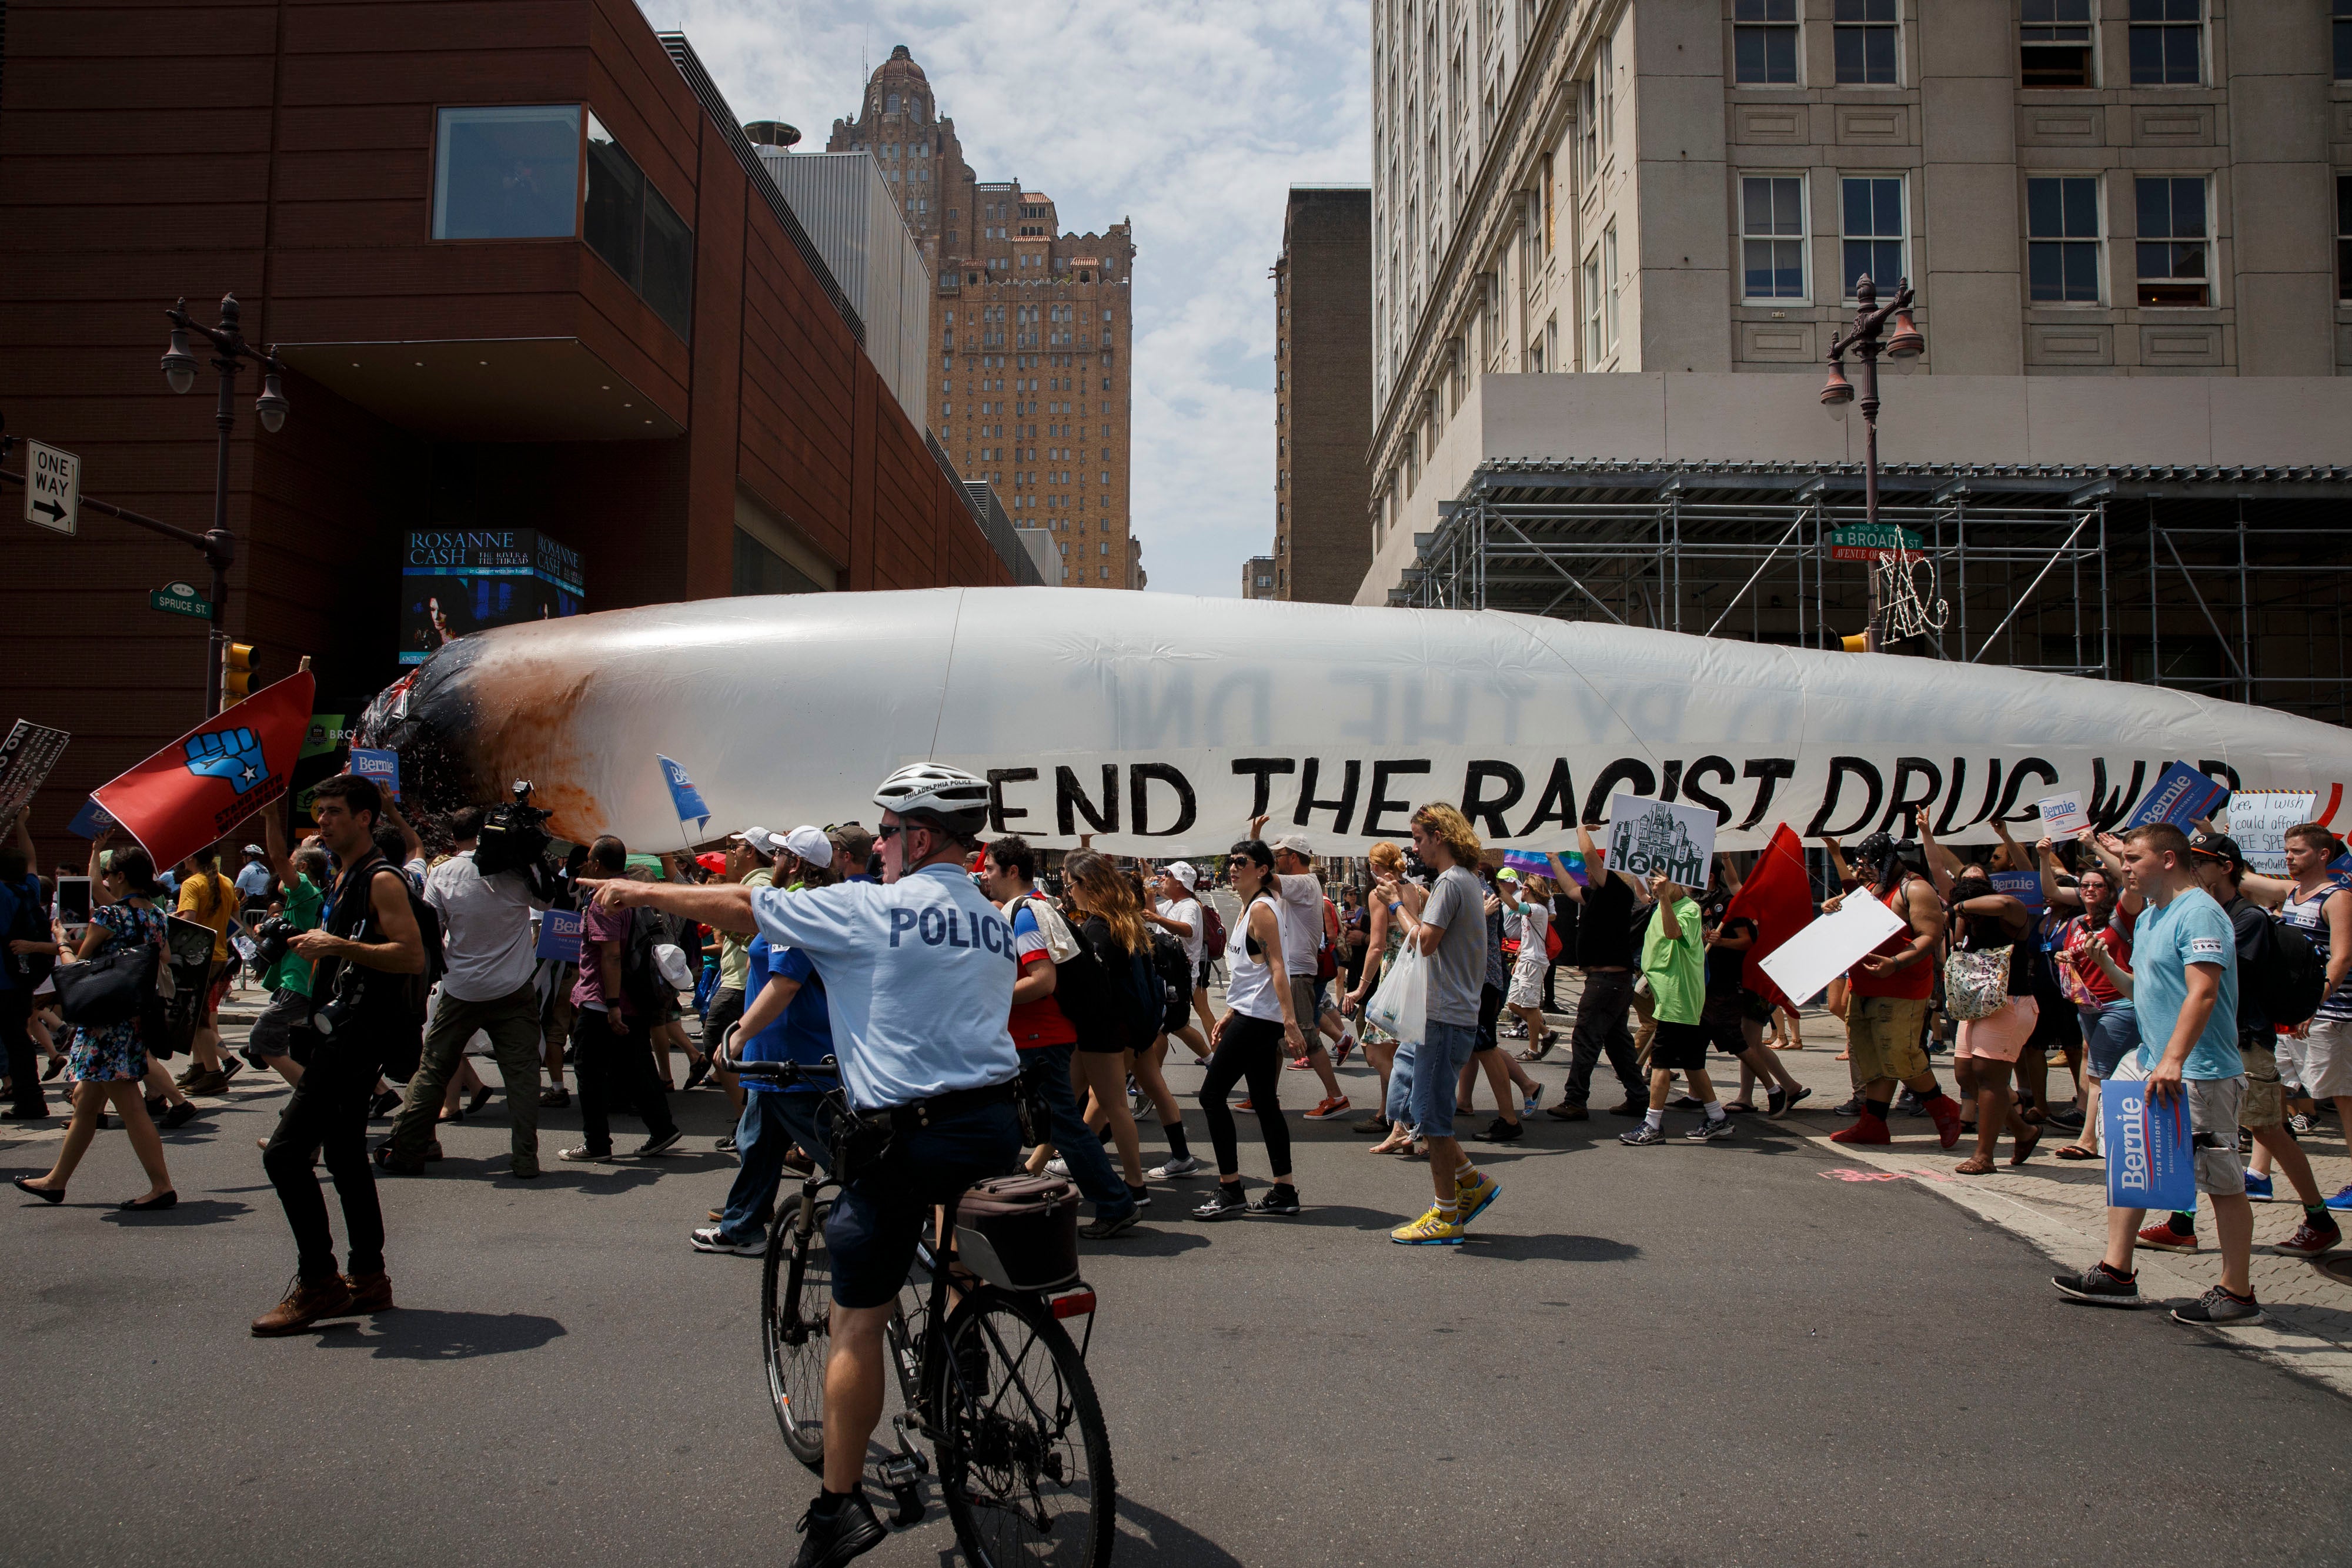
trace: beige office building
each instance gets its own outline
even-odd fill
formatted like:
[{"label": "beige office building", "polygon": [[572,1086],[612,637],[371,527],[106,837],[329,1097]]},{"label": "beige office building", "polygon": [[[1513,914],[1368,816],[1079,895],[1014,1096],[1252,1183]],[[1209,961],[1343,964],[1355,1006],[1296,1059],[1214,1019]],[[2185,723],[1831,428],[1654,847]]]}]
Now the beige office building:
[{"label": "beige office building", "polygon": [[2352,494],[2352,16],[2333,0],[1555,0],[1474,5],[1374,0],[1372,559],[1358,602],[1481,602],[1821,645],[1860,629],[1866,565],[1832,561],[1826,538],[1860,502],[1863,421],[1823,419],[1815,391],[1858,277],[1912,281],[1927,352],[1885,374],[1881,446],[1894,521],[1922,534],[1919,597],[1948,600],[1951,621],[1908,650],[2182,684],[2342,717],[2344,506]]}]

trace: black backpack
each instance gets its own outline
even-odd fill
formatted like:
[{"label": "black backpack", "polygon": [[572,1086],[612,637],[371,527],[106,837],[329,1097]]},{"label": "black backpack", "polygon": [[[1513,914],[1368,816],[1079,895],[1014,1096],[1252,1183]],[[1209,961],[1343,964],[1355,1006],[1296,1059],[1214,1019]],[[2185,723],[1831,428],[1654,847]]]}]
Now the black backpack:
[{"label": "black backpack", "polygon": [[1181,943],[1167,933],[1155,928],[1150,932],[1151,961],[1156,976],[1165,993],[1164,1008],[1173,1009],[1180,998],[1189,1003],[1193,985],[1193,967]]},{"label": "black backpack", "polygon": [[[5,884],[16,898],[14,915],[8,929],[0,935],[0,941],[21,940],[47,944],[53,936],[38,879],[28,876],[24,882]],[[47,952],[8,956],[15,983],[28,994],[38,988],[54,971],[56,956]]]},{"label": "black backpack", "polygon": [[1055,998],[1080,1032],[1117,1040],[1124,1049],[1145,1049],[1158,1034],[1167,1004],[1150,946],[1132,955],[1120,946],[1104,925],[1099,936],[1088,933],[1089,922],[1074,930],[1083,952],[1058,968]]},{"label": "black backpack", "polygon": [[676,1001],[676,993],[669,989],[655,961],[654,947],[670,938],[661,915],[651,908],[641,906],[630,911],[630,923],[621,951],[620,975],[623,996],[631,1009],[647,1024],[658,1019]]},{"label": "black backpack", "polygon": [[2264,915],[2252,943],[2241,948],[2240,990],[2268,1022],[2275,1026],[2296,1027],[2315,1017],[2326,994],[2326,965],[2304,930],[2284,920]]}]

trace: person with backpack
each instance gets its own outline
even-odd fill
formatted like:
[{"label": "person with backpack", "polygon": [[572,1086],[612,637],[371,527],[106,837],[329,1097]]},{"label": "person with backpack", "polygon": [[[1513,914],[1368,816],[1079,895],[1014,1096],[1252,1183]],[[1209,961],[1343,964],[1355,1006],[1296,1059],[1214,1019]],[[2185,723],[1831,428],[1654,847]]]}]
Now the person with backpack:
[{"label": "person with backpack", "polygon": [[1079,990],[1080,1005],[1070,1014],[1077,1035],[1072,1070],[1077,1086],[1091,1093],[1097,1115],[1107,1120],[1129,1193],[1139,1207],[1149,1206],[1137,1131],[1124,1088],[1135,1051],[1147,1048],[1159,1033],[1166,1009],[1146,926],[1133,887],[1106,855],[1086,849],[1065,857],[1064,876],[1076,934],[1085,951],[1075,963],[1094,965],[1103,983]]},{"label": "person with backpack", "polygon": [[[987,845],[981,872],[982,893],[998,904],[1013,933],[1017,970],[1009,1005],[1008,1031],[1015,1047],[1024,1082],[1046,1109],[1052,1142],[1081,1194],[1095,1205],[1095,1218],[1081,1234],[1098,1239],[1118,1235],[1136,1224],[1140,1204],[1114,1169],[1099,1137],[1087,1124],[1076,1096],[1073,1061],[1079,1035],[1071,1016],[1080,1009],[1080,990],[1097,977],[1080,961],[1088,956],[1058,912],[1036,889],[1037,856],[1025,839],[1008,835]],[[1189,1156],[1180,1122],[1170,1130],[1171,1151],[1178,1157]]]},{"label": "person with backpack", "polygon": [[49,1113],[30,1031],[33,994],[53,970],[59,949],[47,915],[48,901],[34,871],[35,852],[28,827],[29,803],[18,812],[15,827],[16,842],[0,850],[0,938],[7,945],[0,958],[0,1047],[4,1047],[12,1103],[5,1118],[21,1123],[44,1122]]},{"label": "person with backpack", "polygon": [[[559,1158],[572,1163],[603,1162],[613,1155],[607,1107],[608,1095],[616,1092],[646,1126],[648,1137],[634,1153],[638,1159],[660,1155],[675,1146],[683,1135],[670,1112],[653,1062],[646,1030],[659,1015],[657,988],[662,983],[651,956],[657,918],[650,908],[619,909],[592,900],[583,904],[580,967],[572,996],[574,1017],[572,1042],[583,1128],[583,1143],[560,1151]],[[585,875],[595,880],[620,880],[627,872],[627,852],[621,839],[604,834],[591,844]]]},{"label": "person with backpack", "polygon": [[191,1008],[195,1030],[189,1043],[190,1063],[175,1082],[184,1092],[201,1095],[219,1095],[244,1063],[222,1052],[216,1021],[217,1009],[237,971],[237,961],[228,944],[227,931],[239,905],[235,885],[221,873],[217,850],[208,846],[183,861],[174,912],[180,917],[206,926],[214,932],[210,966],[203,977]]},{"label": "person with backpack", "polygon": [[89,872],[95,906],[71,967],[100,961],[107,948],[153,948],[133,1008],[119,1019],[74,1026],[68,1070],[72,1081],[72,1118],[52,1168],[41,1178],[16,1177],[16,1187],[51,1205],[62,1203],[70,1178],[94,1137],[107,1105],[111,1103],[151,1183],[147,1193],[117,1206],[123,1211],[150,1212],[173,1207],[177,1200],[159,1135],[140,1087],[147,1071],[146,1038],[163,1020],[156,977],[163,968],[167,915],[158,902],[163,894],[144,848],[107,851],[110,828],[93,840]]},{"label": "person with backpack", "polygon": [[[2319,963],[2313,946],[2242,894],[2246,863],[2233,838],[2202,830],[2190,838],[2190,859],[2201,886],[2230,916],[2235,942],[2239,982],[2235,1022],[2245,1087],[2239,1124],[2287,1174],[2303,1204],[2305,1218],[2294,1235],[2275,1249],[2292,1256],[2319,1257],[2341,1243],[2341,1229],[2321,1197],[2309,1161],[2284,1128],[2284,1102],[2275,1049],[2276,1029],[2306,1025],[2321,997],[2314,973]],[[2167,1220],[2139,1231],[2138,1244],[2167,1251],[2192,1253],[2198,1250],[2193,1212],[2175,1211]],[[2271,1180],[2265,1174],[2257,1188],[2248,1177],[2248,1198],[2271,1199]]]},{"label": "person with backpack", "polygon": [[[291,1090],[262,1158],[298,1243],[298,1270],[280,1303],[249,1325],[257,1337],[298,1333],[320,1319],[387,1310],[394,1304],[383,1256],[384,1231],[366,1138],[371,1098],[391,1052],[401,1052],[413,1034],[429,955],[407,877],[378,852],[374,832],[383,800],[373,780],[344,773],[323,780],[313,791],[311,810],[320,844],[341,867],[327,898],[324,925],[291,936],[289,950],[315,963],[311,1029],[320,1037],[299,1082]],[[325,1204],[312,1165],[320,1156],[334,1182],[345,1222],[348,1266],[339,1272]]]},{"label": "person with backpack", "polygon": [[441,925],[445,967],[422,1044],[420,1061],[387,1139],[376,1153],[379,1166],[396,1174],[420,1175],[429,1150],[438,1153],[432,1132],[446,1090],[476,1033],[487,1033],[504,1082],[510,1129],[510,1170],[519,1179],[535,1179],[540,1173],[537,1131],[541,1070],[533,914],[550,906],[537,867],[517,867],[485,875],[478,868],[475,853],[486,814],[479,807],[467,807],[451,819],[452,853],[429,870],[424,897]]},{"label": "person with backpack", "polygon": [[[2278,1034],[2278,1051],[2282,1080],[2298,1087],[2309,1115],[2318,1101],[2333,1100],[2340,1127],[2352,1125],[2352,891],[2330,866],[2344,853],[2344,845],[2321,823],[2306,821],[2285,831],[2286,880],[2246,878],[2248,894],[2277,908],[2279,920],[2302,936],[2311,956],[2308,966],[2320,968],[2319,997],[2312,1016]],[[2352,1184],[2327,1198],[2327,1208],[2352,1211]]]}]

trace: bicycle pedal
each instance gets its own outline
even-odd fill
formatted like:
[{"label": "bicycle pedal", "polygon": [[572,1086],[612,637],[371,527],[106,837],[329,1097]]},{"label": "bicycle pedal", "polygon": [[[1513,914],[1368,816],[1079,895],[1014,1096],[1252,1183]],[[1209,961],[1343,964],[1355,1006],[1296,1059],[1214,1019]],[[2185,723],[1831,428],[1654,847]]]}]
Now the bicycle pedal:
[{"label": "bicycle pedal", "polygon": [[879,1468],[881,1478],[898,1503],[897,1511],[891,1521],[895,1528],[906,1529],[920,1522],[926,1515],[926,1507],[919,1495],[916,1482],[920,1472],[917,1462],[906,1455],[885,1459]]}]

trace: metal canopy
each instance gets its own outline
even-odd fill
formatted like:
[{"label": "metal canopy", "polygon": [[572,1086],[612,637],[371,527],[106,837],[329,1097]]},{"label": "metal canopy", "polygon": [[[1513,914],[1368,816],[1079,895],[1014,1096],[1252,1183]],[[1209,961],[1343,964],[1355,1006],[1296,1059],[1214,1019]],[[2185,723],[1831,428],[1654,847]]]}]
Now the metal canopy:
[{"label": "metal canopy", "polygon": [[[1920,600],[1949,606],[1943,626],[1891,649],[1910,654],[2183,687],[2344,723],[2347,719],[2347,576],[2352,566],[2352,468],[2234,468],[1885,465],[1879,520],[1920,537],[1910,580]],[[1483,466],[1423,535],[1391,604],[1512,611],[1791,645],[1836,648],[1865,621],[1869,565],[1829,559],[1831,531],[1864,521],[1860,465],[1495,461]]]}]

